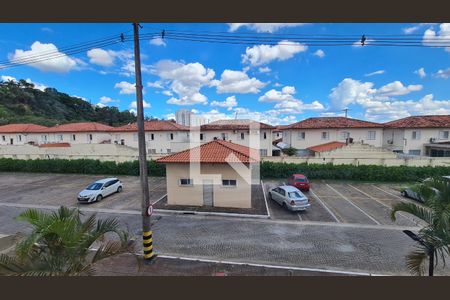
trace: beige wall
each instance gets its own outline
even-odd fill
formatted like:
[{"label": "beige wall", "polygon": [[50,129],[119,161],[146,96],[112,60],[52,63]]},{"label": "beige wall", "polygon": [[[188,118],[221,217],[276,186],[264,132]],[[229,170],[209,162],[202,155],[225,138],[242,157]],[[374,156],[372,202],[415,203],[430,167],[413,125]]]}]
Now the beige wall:
[{"label": "beige wall", "polygon": [[21,133],[0,133],[0,145],[11,145],[11,138],[12,140],[12,144],[15,145],[22,145],[26,144],[30,141],[34,141],[32,136],[29,135],[31,134]]},{"label": "beige wall", "polygon": [[[203,189],[202,180],[206,179],[210,179],[214,181],[213,194],[213,205],[219,207],[228,207],[251,208],[251,185],[246,182],[232,167],[227,164],[202,164],[201,167],[202,178],[193,178],[195,183],[191,186],[180,186],[178,181],[182,178],[192,178],[189,173],[189,164],[166,164],[167,195],[169,204],[176,205],[188,205],[199,206],[203,205]],[[237,180],[237,187],[224,187],[221,182],[212,174],[220,174],[222,179],[232,179]]]},{"label": "beige wall", "polygon": [[[146,139],[146,143],[147,153],[152,153],[151,150],[153,148],[156,154],[164,154],[178,152],[189,148],[189,131],[146,131],[145,135]],[[120,144],[122,138],[126,146],[132,147],[138,149],[138,143],[137,132],[112,132],[112,144],[116,141]],[[170,134],[173,134],[173,139],[174,140],[170,139]],[[150,138],[153,133],[153,140]]]},{"label": "beige wall", "polygon": [[[227,136],[226,140],[241,145],[252,148],[259,149],[267,150],[267,156],[272,156],[272,145],[273,137],[272,130],[266,129],[262,129],[258,131],[253,131],[249,134],[248,130],[214,130],[202,131],[203,137],[202,143],[211,142],[216,136],[218,139],[222,139],[222,133],[225,133]],[[244,139],[241,139],[241,133],[245,134],[244,135]]]},{"label": "beige wall", "polygon": [[[398,150],[402,151],[406,154],[409,154],[411,150],[420,150],[420,155],[426,155],[425,150],[424,144],[430,143],[430,139],[434,138],[436,142],[448,142],[450,139],[440,139],[440,131],[449,131],[450,133],[450,128],[409,128],[407,129],[386,129],[385,132],[383,142],[383,146],[393,150]],[[412,136],[414,131],[419,133],[415,135],[419,138],[413,140]],[[392,140],[392,144],[388,143],[388,140]]]},{"label": "beige wall", "polygon": [[[383,131],[381,128],[353,128],[349,129],[297,129],[283,130],[283,142],[288,144],[297,149],[305,149],[309,147],[335,141],[345,142],[345,139],[341,135],[342,132],[349,132],[351,138],[353,138],[354,142],[359,142],[363,141],[364,143],[378,147],[382,147]],[[375,140],[368,140],[368,131],[375,131]],[[322,132],[328,132],[328,139],[322,139]],[[300,139],[299,136],[300,132],[305,132],[305,139]]]}]

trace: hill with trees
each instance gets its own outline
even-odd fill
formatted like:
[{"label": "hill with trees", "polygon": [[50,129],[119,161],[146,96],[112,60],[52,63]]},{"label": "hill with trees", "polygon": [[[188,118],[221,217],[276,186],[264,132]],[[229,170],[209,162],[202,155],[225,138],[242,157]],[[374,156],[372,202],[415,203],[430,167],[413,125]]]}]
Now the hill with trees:
[{"label": "hill with trees", "polygon": [[15,123],[32,123],[46,126],[50,126],[72,122],[98,122],[113,126],[123,125],[132,122],[136,122],[136,116],[127,110],[121,111],[116,107],[98,107],[80,98],[74,97],[58,91],[54,88],[47,88],[43,91],[35,88],[33,84],[22,79],[17,81],[0,81],[0,125]]}]

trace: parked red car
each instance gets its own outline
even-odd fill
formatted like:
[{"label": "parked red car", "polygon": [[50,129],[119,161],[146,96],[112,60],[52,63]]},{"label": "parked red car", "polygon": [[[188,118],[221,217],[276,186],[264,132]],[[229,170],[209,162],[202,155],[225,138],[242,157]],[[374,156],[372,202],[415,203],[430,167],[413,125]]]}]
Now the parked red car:
[{"label": "parked red car", "polygon": [[308,179],[305,175],[301,174],[294,174],[288,178],[288,184],[293,186],[303,191],[309,191],[310,187],[310,183]]}]

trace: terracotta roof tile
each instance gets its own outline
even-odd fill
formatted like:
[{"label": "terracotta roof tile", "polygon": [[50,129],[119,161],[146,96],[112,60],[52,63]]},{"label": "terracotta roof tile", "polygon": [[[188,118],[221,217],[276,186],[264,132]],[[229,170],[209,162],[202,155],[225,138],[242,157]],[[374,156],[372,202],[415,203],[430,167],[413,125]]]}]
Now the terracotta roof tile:
[{"label": "terracotta roof tile", "polygon": [[70,123],[61,125],[57,125],[52,127],[39,130],[39,132],[43,132],[47,133],[58,132],[107,132],[114,128],[100,123],[92,122],[82,122],[80,123]]},{"label": "terracotta roof tile", "polygon": [[334,142],[330,142],[314,146],[306,148],[309,150],[316,152],[321,152],[334,150],[340,148],[341,148],[346,145],[346,144],[342,142],[332,141]]},{"label": "terracotta roof tile", "polygon": [[33,124],[10,124],[6,125],[0,126],[0,133],[27,133],[40,132],[40,130],[47,129],[47,127]]},{"label": "terracotta roof tile", "polygon": [[[152,121],[148,121],[144,122],[144,125],[145,131],[188,131],[189,127],[169,121],[153,120]],[[132,131],[137,132],[137,123],[132,123],[134,124],[130,124],[119,127],[114,128],[110,131],[119,132],[123,132]]]},{"label": "terracotta roof tile", "polygon": [[388,127],[397,128],[450,128],[450,115],[429,115],[427,116],[412,116],[397,120],[391,121],[384,124]]},{"label": "terracotta roof tile", "polygon": [[[258,150],[247,147],[226,141],[220,140],[215,140],[190,149],[157,159],[156,162],[161,163],[187,163],[191,162],[212,163],[242,162],[247,164],[259,161],[259,154]],[[229,162],[227,158],[232,154],[235,155],[231,157]],[[191,155],[193,156],[191,160]]]},{"label": "terracotta roof tile", "polygon": [[275,127],[261,122],[251,120],[243,119],[237,119],[233,120],[220,120],[212,122],[208,124],[201,125],[200,127],[202,131],[211,130],[249,130],[249,128],[251,124],[255,125],[259,125],[260,130],[261,129],[275,129]]},{"label": "terracotta roof tile", "polygon": [[372,122],[355,119],[342,117],[318,117],[316,118],[309,118],[299,122],[283,127],[286,129],[311,129],[334,128],[381,128],[385,125],[378,123]]}]

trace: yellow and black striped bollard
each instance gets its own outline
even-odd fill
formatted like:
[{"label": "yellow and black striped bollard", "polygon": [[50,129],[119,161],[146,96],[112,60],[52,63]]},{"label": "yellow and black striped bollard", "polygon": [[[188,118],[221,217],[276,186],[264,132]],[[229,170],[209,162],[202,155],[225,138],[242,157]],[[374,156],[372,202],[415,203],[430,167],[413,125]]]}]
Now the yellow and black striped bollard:
[{"label": "yellow and black striped bollard", "polygon": [[152,238],[152,230],[143,233],[143,244],[144,256],[144,260],[149,261],[155,258],[156,257],[156,253],[153,251]]}]

